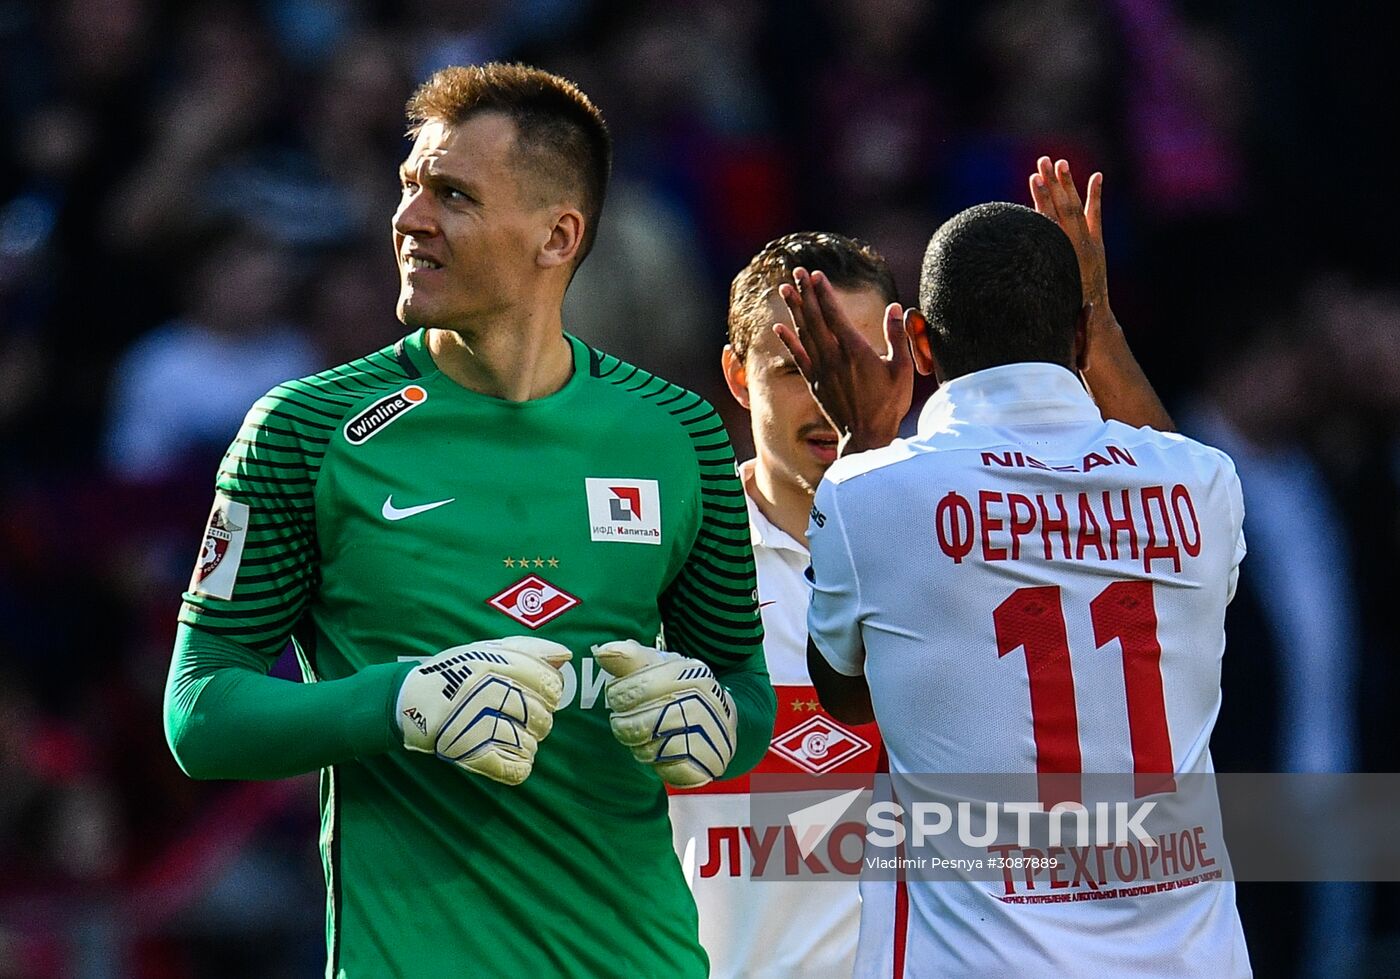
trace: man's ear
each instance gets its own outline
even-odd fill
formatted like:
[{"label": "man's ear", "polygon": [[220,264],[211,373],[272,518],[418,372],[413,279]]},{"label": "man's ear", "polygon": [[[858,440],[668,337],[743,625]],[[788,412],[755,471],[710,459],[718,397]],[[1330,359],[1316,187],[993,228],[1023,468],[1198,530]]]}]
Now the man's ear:
[{"label": "man's ear", "polygon": [[557,214],[549,235],[537,257],[537,264],[545,268],[551,268],[573,265],[583,241],[585,222],[581,212],[573,208],[568,208]]},{"label": "man's ear", "polygon": [[722,370],[728,387],[732,395],[739,404],[747,410],[750,409],[750,401],[746,366],[743,360],[738,357],[731,345],[726,344],[722,352]]},{"label": "man's ear", "polygon": [[916,307],[910,307],[905,310],[904,319],[904,327],[916,370],[922,375],[934,374],[941,383],[943,376],[932,350],[926,318]]},{"label": "man's ear", "polygon": [[1088,326],[1093,310],[1093,303],[1087,303],[1082,306],[1076,319],[1074,345],[1072,349],[1072,365],[1076,373],[1081,373],[1087,368],[1091,342]]}]

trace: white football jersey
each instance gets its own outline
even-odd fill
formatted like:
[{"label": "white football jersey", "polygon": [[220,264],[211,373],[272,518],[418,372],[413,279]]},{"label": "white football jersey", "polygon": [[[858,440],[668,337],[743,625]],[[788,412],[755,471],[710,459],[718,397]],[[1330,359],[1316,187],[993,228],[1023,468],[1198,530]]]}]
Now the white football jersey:
[{"label": "white football jersey", "polygon": [[[808,629],[833,668],[849,676],[865,674],[893,773],[1211,773],[1208,743],[1219,707],[1225,612],[1244,552],[1242,495],[1233,464],[1224,453],[1181,436],[1105,421],[1074,374],[1051,364],[1016,364],[977,372],[945,383],[923,409],[915,437],[837,461],[818,490],[809,531],[814,589]],[[872,882],[860,943],[857,976],[1113,976],[1229,979],[1251,975],[1231,883],[1203,874],[1142,886],[1135,867],[1114,879],[1112,863],[1100,881],[1019,872],[1003,880]]]},{"label": "white football jersey", "polygon": [[[670,789],[670,810],[676,849],[698,905],[701,943],[710,957],[712,978],[723,979],[785,979],[799,975],[813,979],[849,979],[853,969],[860,918],[860,895],[857,877],[832,869],[833,881],[752,879],[758,861],[776,868],[789,858],[787,839],[759,840],[756,854],[750,816],[749,776],[688,790]],[[767,667],[778,698],[777,723],[768,753],[753,773],[873,773],[880,756],[879,737],[874,725],[847,726],[832,719],[821,710],[806,667],[807,619],[810,590],[804,575],[809,558],[806,546],[767,520],[748,496]],[[811,859],[830,862],[829,854],[816,852]],[[813,792],[812,803],[826,797]]]}]

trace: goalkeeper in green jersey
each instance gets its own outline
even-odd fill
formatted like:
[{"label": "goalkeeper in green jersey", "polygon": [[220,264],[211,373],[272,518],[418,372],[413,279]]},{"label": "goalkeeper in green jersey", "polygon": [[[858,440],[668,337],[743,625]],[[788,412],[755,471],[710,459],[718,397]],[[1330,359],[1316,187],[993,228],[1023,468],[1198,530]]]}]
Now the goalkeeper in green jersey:
[{"label": "goalkeeper in green jersey", "polygon": [[[165,703],[166,734],[178,762],[192,777],[261,779],[321,770],[322,846],[327,882],[328,977],[354,979],[415,975],[705,976],[694,905],[671,847],[664,783],[693,786],[751,769],[770,741],[776,702],[765,671],[744,497],[721,421],[701,398],[591,348],[563,332],[560,305],[573,272],[593,241],[610,165],[610,139],[598,110],[570,82],[520,65],[443,69],[418,89],[408,106],[414,145],[401,170],[402,198],[392,224],[402,283],[397,314],[413,332],[390,348],[273,390],[253,407],[220,468],[210,520],[183,607]],[[290,637],[307,683],[291,684],[265,674]]]}]

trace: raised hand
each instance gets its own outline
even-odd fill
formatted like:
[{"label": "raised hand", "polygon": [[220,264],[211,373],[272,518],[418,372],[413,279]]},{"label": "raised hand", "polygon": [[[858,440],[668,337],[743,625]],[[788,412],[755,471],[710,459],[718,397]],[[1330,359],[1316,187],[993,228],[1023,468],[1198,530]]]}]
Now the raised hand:
[{"label": "raised hand", "polygon": [[1078,259],[1085,305],[1089,306],[1087,326],[1088,352],[1082,367],[1082,377],[1105,417],[1119,420],[1135,426],[1146,425],[1165,431],[1174,430],[1173,422],[1133,356],[1109,303],[1105,250],[1102,226],[1102,173],[1094,172],[1088,180],[1085,199],[1082,203],[1068,161],[1041,156],[1028,180],[1035,211],[1055,221],[1070,239]]},{"label": "raised hand", "polygon": [[918,315],[914,309],[907,312],[896,302],[886,308],[885,325],[886,350],[881,354],[853,327],[840,307],[829,279],[823,273],[794,269],[794,284],[783,284],[779,291],[792,316],[793,324],[775,323],[774,331],[793,356],[819,407],[838,433],[838,455],[887,445],[897,436],[900,424],[911,404],[914,366],[907,339],[905,315]]},{"label": "raised hand", "polygon": [[1103,174],[1097,171],[1090,176],[1086,189],[1086,200],[1082,203],[1067,160],[1053,162],[1047,155],[1037,160],[1037,171],[1028,178],[1032,199],[1036,211],[1056,222],[1071,240],[1078,259],[1083,287],[1084,302],[1094,306],[1094,315],[1111,317],[1108,299],[1106,256],[1103,240],[1101,213]]}]

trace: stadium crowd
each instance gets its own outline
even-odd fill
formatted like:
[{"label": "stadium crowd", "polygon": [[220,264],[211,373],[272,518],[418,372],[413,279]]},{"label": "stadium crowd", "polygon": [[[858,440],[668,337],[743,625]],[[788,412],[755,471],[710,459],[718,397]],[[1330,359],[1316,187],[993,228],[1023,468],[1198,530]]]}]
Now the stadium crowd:
[{"label": "stadium crowd", "polygon": [[[1245,486],[1250,551],[1232,614],[1215,763],[1223,771],[1400,771],[1400,739],[1389,722],[1400,686],[1388,606],[1400,592],[1400,295],[1391,245],[1398,209],[1371,126],[1386,115],[1388,56],[1377,32],[1333,10],[1152,0],[1009,0],[973,5],[894,0],[588,2],[584,0],[275,0],[176,4],[167,0],[0,1],[0,332],[0,977],[315,975],[324,953],[313,781],[196,784],[180,774],[163,741],[160,707],[179,594],[189,578],[216,464],[250,403],[274,383],[347,360],[399,337],[388,224],[398,193],[404,101],[414,84],[442,64],[521,59],[575,79],[604,111],[618,144],[614,178],[597,245],[570,292],[564,322],[577,335],[730,407],[719,368],[729,279],[765,241],[801,227],[835,230],[871,241],[890,259],[904,300],[911,303],[923,244],[943,217],[982,200],[1027,201],[1025,177],[1042,152],[1106,174],[1106,229],[1116,311],[1140,360],[1185,432],[1232,453]],[[1387,886],[1323,886],[1287,892],[1302,927],[1249,940],[1258,975],[1393,975],[1400,971],[1400,901]],[[1241,907],[1277,905],[1278,893],[1241,888]],[[733,417],[730,434],[743,457],[747,425]]]}]

